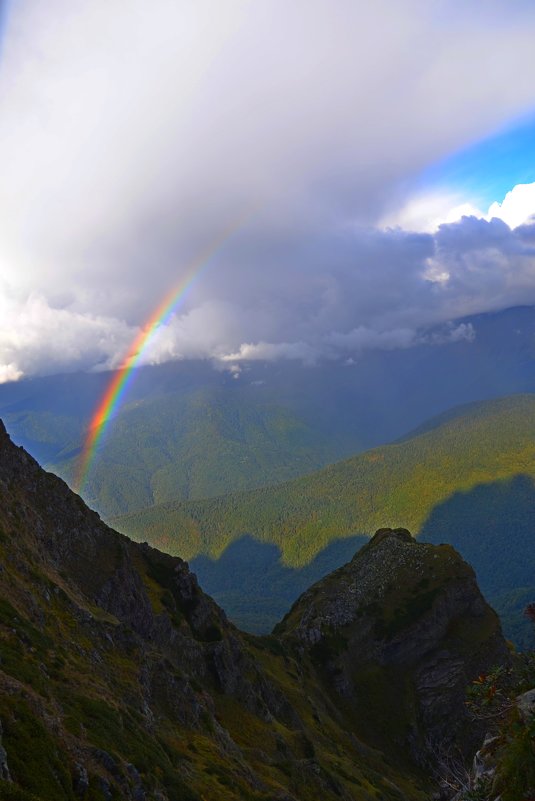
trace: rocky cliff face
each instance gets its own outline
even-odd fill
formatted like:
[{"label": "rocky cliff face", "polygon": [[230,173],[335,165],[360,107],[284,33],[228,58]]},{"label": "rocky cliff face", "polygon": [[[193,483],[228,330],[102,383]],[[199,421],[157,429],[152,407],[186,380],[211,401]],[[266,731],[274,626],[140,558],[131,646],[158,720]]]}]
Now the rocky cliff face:
[{"label": "rocky cliff face", "polygon": [[330,687],[334,702],[347,708],[356,728],[372,732],[383,745],[387,739],[393,747],[409,748],[416,760],[425,762],[437,746],[455,745],[469,754],[480,740],[481,731],[469,717],[465,707],[466,689],[472,678],[486,671],[489,665],[508,663],[509,656],[496,615],[486,603],[477,586],[474,573],[450,545],[433,546],[417,542],[405,529],[382,529],[350,562],[305,592],[275,631],[286,647],[306,656],[319,666]]},{"label": "rocky cliff face", "polygon": [[23,450],[14,446],[0,427],[0,461],[0,797],[49,801],[68,799],[154,801],[218,799],[298,800],[327,799],[426,799],[433,791],[433,782],[422,768],[430,758],[427,741],[452,736],[465,747],[463,688],[481,669],[507,657],[497,618],[480,597],[472,573],[451,548],[416,545],[407,533],[381,532],[352,562],[305,593],[272,637],[256,638],[239,633],[200,588],[185,562],[129,540],[106,527],[61,480],[43,471]]}]

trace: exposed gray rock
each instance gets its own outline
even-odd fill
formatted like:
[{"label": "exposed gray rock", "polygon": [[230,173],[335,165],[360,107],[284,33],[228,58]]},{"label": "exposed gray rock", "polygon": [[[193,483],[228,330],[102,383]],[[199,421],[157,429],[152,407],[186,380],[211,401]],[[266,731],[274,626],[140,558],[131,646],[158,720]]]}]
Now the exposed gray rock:
[{"label": "exposed gray rock", "polygon": [[3,729],[0,721],[0,779],[11,782],[11,776],[8,764],[7,753],[5,749],[2,744]]},{"label": "exposed gray rock", "polygon": [[89,788],[89,777],[85,765],[78,762],[74,765],[73,787],[75,794],[81,798],[84,797]]},{"label": "exposed gray rock", "polygon": [[516,702],[521,716],[525,724],[527,724],[531,722],[535,716],[535,689],[531,689],[517,697]]},{"label": "exposed gray rock", "polygon": [[472,785],[476,790],[478,786],[490,783],[496,772],[495,763],[495,753],[496,747],[499,741],[499,737],[487,734],[482,746],[475,754],[472,765]]},{"label": "exposed gray rock", "polygon": [[110,784],[108,780],[102,777],[99,777],[98,781],[100,788],[102,794],[104,798],[104,801],[112,801],[113,796]]}]

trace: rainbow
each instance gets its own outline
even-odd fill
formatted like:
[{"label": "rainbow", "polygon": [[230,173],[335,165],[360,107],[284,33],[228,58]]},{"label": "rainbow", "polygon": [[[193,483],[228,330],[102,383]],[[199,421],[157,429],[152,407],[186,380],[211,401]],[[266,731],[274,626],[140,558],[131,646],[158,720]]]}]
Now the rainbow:
[{"label": "rainbow", "polygon": [[114,374],[96,408],[89,424],[85,441],[78,462],[74,485],[77,492],[81,493],[100,442],[110,421],[119,407],[130,385],[141,358],[153,338],[156,331],[167,324],[178,306],[183,301],[199,276],[210,260],[225,242],[242,226],[244,220],[242,216],[238,222],[233,224],[221,235],[191,264],[182,280],[165,297],[154,311],[133,341],[120,367]]}]

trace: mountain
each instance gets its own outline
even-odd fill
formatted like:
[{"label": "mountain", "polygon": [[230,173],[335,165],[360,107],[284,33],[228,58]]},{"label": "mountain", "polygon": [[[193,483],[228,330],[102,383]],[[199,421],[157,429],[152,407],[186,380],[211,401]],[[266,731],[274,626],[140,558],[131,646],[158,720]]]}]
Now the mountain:
[{"label": "mountain", "polygon": [[[174,366],[157,371],[143,370],[137,394],[121,407],[112,421],[90,471],[84,489],[86,497],[102,512],[112,516],[170,498],[197,498],[215,495],[234,489],[245,489],[282,480],[316,469],[339,455],[340,444],[314,428],[293,410],[268,397],[254,386],[236,393],[229,377],[218,373],[208,366]],[[18,442],[26,447],[44,464],[69,481],[74,481],[80,451],[84,421],[76,404],[70,409],[56,408],[55,394],[44,390],[55,384],[53,379],[30,381],[34,394],[12,401],[14,391],[0,390],[0,408],[3,394],[9,394],[9,402],[3,406],[7,424]],[[66,376],[57,378],[62,393],[71,394],[71,386],[81,382],[89,388],[95,405],[103,388],[101,376]],[[159,372],[161,383],[156,379],[154,385],[146,385],[147,374]],[[167,371],[171,381],[163,381]],[[87,397],[82,406],[87,411]],[[179,371],[178,380],[171,374]],[[25,389],[23,381],[18,390]]]},{"label": "mountain", "polygon": [[227,610],[232,618],[256,631],[267,630],[309,584],[346,561],[357,546],[381,524],[408,527],[423,539],[453,544],[475,568],[483,591],[490,600],[509,607],[508,632],[518,640],[533,636],[527,621],[511,627],[512,617],[522,621],[518,590],[523,589],[522,601],[535,591],[532,557],[535,526],[535,396],[526,394],[462,406],[425,424],[413,436],[332,465],[310,475],[272,487],[201,501],[159,505],[114,521],[120,531],[191,560],[201,582]]},{"label": "mountain", "polygon": [[[86,492],[108,516],[173,498],[202,498],[240,489],[249,489],[293,477],[320,467],[335,457],[338,449],[320,432],[316,432],[300,418],[282,406],[249,399],[246,403],[221,390],[204,390],[181,395],[176,393],[127,405],[118,417],[89,475]],[[62,469],[75,473],[76,459],[63,464]]]},{"label": "mountain", "polygon": [[25,451],[14,446],[0,424],[0,649],[0,798],[22,801],[113,801],[201,801],[207,799],[262,801],[368,800],[425,801],[437,789],[437,747],[454,748],[469,760],[486,727],[470,720],[464,700],[466,684],[496,663],[508,664],[509,656],[496,616],[481,597],[473,573],[451,547],[419,544],[404,530],[382,530],[345,567],[313,587],[295,605],[273,636],[256,638],[237,631],[214,602],[203,593],[184,561],[130,541],[107,527],[60,479],[44,472]]},{"label": "mountain", "polygon": [[[189,361],[139,368],[122,404],[115,410],[84,486],[84,498],[106,518],[165,501],[196,499],[276,483],[309,472],[330,463],[399,438],[431,417],[456,405],[510,394],[535,391],[535,308],[521,307],[491,314],[473,316],[423,334],[421,345],[403,350],[355,352],[347,363],[325,361],[311,366],[293,362],[255,363],[241,366],[241,372],[220,371],[207,362]],[[88,421],[112,377],[111,373],[76,374],[26,380],[0,386],[0,412],[12,437],[44,465],[69,482],[73,477]],[[457,339],[451,334],[462,324],[474,337]]]}]

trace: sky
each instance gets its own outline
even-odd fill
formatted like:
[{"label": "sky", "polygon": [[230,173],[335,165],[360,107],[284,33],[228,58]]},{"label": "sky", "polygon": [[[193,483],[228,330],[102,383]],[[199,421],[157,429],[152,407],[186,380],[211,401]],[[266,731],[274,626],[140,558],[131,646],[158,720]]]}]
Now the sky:
[{"label": "sky", "polygon": [[0,32],[0,382],[62,371],[116,368],[154,310],[212,248],[188,293],[142,355],[146,363],[202,357],[234,370],[254,359],[350,360],[367,348],[397,348],[475,336],[472,326],[456,322],[459,318],[535,300],[535,102],[535,5],[525,0],[374,0],[186,0],[96,0],[92,2],[18,0],[2,4]]}]

